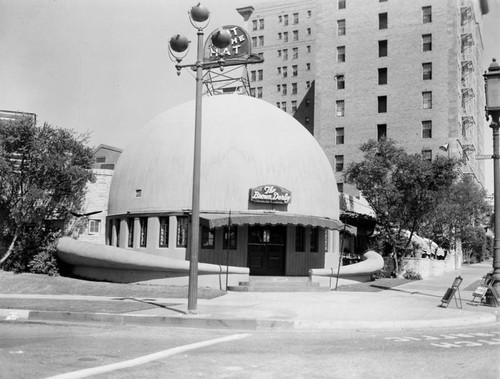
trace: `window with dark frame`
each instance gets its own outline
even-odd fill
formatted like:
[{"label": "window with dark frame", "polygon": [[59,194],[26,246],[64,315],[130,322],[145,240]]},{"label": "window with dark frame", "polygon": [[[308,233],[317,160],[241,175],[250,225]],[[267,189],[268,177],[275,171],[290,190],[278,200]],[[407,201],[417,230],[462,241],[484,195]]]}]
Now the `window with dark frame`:
[{"label": "window with dark frame", "polygon": [[134,243],[134,218],[129,218],[127,219],[128,233],[128,242],[127,246],[130,248],[132,248]]},{"label": "window with dark frame", "polygon": [[426,35],[422,35],[422,47],[424,52],[427,51],[432,51],[432,34],[424,34]]},{"label": "window with dark frame", "polygon": [[387,96],[378,96],[378,113],[386,113],[387,111]]},{"label": "window with dark frame", "polygon": [[147,245],[147,236],[148,218],[144,217],[142,217],[139,219],[140,225],[140,233],[139,246],[142,247],[146,247]]},{"label": "window with dark frame", "polygon": [[336,116],[339,117],[344,117],[345,115],[345,104],[344,100],[337,100],[336,103]]},{"label": "window with dark frame", "polygon": [[387,124],[378,124],[377,127],[377,140],[379,141],[387,138]]},{"label": "window with dark frame", "polygon": [[388,41],[386,40],[380,40],[378,41],[379,53],[379,57],[387,57],[388,55]]},{"label": "window with dark frame", "polygon": [[430,91],[424,91],[426,92],[422,92],[423,109],[431,109],[432,107],[432,92]]},{"label": "window with dark frame", "polygon": [[346,52],[345,46],[338,46],[337,49],[337,62],[344,62],[346,61],[345,50]]},{"label": "window with dark frame", "polygon": [[339,127],[335,129],[336,140],[336,144],[339,145],[344,144],[345,140],[344,128],[343,127]]},{"label": "window with dark frame", "polygon": [[431,80],[432,78],[432,62],[422,63],[423,75],[423,80]]},{"label": "window with dark frame", "polygon": [[430,120],[424,120],[426,121],[422,121],[422,138],[432,138],[432,121]]},{"label": "window with dark frame", "polygon": [[91,220],[88,220],[88,233],[91,234],[99,234],[100,230],[100,220],[93,219],[89,219]]},{"label": "window with dark frame", "polygon": [[432,150],[422,150],[421,155],[422,155],[422,159],[429,161],[432,161]]},{"label": "window with dark frame", "polygon": [[345,89],[345,81],[344,76],[343,74],[339,74],[335,76],[336,83],[336,87],[338,90],[343,89]]},{"label": "window with dark frame", "polygon": [[386,13],[379,13],[379,29],[387,29],[388,27],[388,14]]},{"label": "window with dark frame", "polygon": [[168,247],[169,235],[169,217],[160,217],[159,220],[159,247],[163,248]]},{"label": "window with dark frame", "polygon": [[346,7],[346,0],[338,0],[338,9],[345,9]]},{"label": "window with dark frame", "polygon": [[430,6],[423,6],[422,9],[423,23],[431,23],[432,21],[432,7]]},{"label": "window with dark frame", "polygon": [[319,244],[319,227],[310,227],[310,252],[318,252]]},{"label": "window with dark frame", "polygon": [[215,245],[215,229],[213,228],[211,229],[204,225],[202,225],[201,230],[201,247],[204,249],[214,249]]},{"label": "window with dark frame", "polygon": [[293,24],[298,24],[299,22],[299,13],[294,13],[293,16]]},{"label": "window with dark frame", "polygon": [[297,225],[295,229],[295,251],[298,252],[304,252],[305,250],[305,227],[300,225]]},{"label": "window with dark frame", "polygon": [[386,85],[387,83],[387,68],[379,68],[378,71],[378,84],[381,85]]},{"label": "window with dark frame", "polygon": [[335,155],[335,172],[342,172],[344,169],[344,155]]},{"label": "window with dark frame", "polygon": [[337,23],[338,36],[344,36],[346,33],[346,21],[344,20],[338,20]]},{"label": "window with dark frame", "polygon": [[188,220],[187,216],[177,216],[177,227],[176,246],[179,247],[187,247],[188,233]]}]

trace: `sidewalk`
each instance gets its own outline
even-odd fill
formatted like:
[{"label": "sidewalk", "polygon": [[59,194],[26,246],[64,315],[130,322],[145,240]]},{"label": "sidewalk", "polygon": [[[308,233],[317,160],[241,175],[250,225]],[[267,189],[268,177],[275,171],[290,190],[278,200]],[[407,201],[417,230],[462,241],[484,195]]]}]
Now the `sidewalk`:
[{"label": "sidewalk", "polygon": [[[473,289],[464,290],[491,270],[491,263],[471,265],[439,277],[413,282],[379,292],[340,292],[284,293],[230,292],[223,296],[209,300],[197,300],[197,315],[187,314],[187,299],[170,299],[166,298],[144,299],[127,299],[123,301],[153,302],[158,305],[149,309],[121,314],[74,312],[63,309],[59,311],[33,311],[0,309],[0,320],[36,320],[74,322],[111,322],[123,324],[137,324],[162,326],[248,329],[252,330],[331,329],[401,329],[440,328],[495,323],[500,312],[500,308],[471,304]],[[88,296],[44,295],[0,295],[0,298],[33,299],[45,299],[109,301],[118,300],[114,298]],[[462,309],[458,309],[453,298],[450,302],[448,308],[439,307],[442,297],[457,275],[461,276],[463,281],[460,287]]]}]

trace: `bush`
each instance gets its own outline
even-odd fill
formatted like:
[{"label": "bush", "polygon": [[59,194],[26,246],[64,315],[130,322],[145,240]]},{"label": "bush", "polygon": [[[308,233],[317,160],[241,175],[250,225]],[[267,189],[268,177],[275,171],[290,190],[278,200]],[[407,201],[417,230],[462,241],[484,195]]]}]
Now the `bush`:
[{"label": "bush", "polygon": [[412,270],[408,270],[403,274],[403,278],[409,280],[422,280],[422,278],[421,274],[416,272]]}]

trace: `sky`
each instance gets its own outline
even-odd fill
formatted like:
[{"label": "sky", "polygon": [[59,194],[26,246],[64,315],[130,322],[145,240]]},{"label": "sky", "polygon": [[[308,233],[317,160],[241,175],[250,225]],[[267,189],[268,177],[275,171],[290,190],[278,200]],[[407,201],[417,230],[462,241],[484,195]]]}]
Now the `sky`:
[{"label": "sky", "polygon": [[[90,132],[90,146],[105,144],[121,148],[132,142],[137,130],[154,117],[175,105],[194,98],[195,81],[187,71],[178,76],[168,53],[168,40],[176,33],[184,34],[192,41],[196,41],[196,32],[189,22],[187,11],[198,1],[162,0],[0,0],[0,109],[36,113],[39,121],[83,133]],[[206,31],[207,35],[219,26],[232,24],[244,26],[242,17],[236,12],[236,8],[259,3],[266,0],[205,0],[201,2],[211,11],[211,19]],[[500,59],[500,0],[489,0],[490,12],[483,19],[484,71],[494,57]],[[491,133],[486,130],[485,155],[492,152]],[[191,50],[184,62],[191,63],[195,61],[195,49]]]}]

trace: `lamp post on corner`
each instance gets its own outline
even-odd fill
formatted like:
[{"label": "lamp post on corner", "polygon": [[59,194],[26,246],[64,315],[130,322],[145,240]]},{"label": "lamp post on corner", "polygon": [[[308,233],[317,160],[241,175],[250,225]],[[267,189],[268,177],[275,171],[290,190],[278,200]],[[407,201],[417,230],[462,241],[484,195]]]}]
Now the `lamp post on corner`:
[{"label": "lamp post on corner", "polygon": [[494,58],[487,71],[484,73],[486,102],[486,115],[488,120],[491,120],[490,125],[493,132],[493,149],[494,177],[494,234],[493,257],[493,272],[492,277],[494,281],[493,286],[498,294],[500,291],[500,148],[499,139],[500,117],[500,67]]},{"label": "lamp post on corner", "polygon": [[[197,56],[195,64],[187,64],[181,65],[181,61],[187,56],[190,41],[185,36],[178,34],[172,36],[169,42],[169,55],[172,60],[176,62],[177,75],[180,75],[181,69],[186,68],[196,71],[195,117],[194,140],[193,167],[192,206],[191,226],[189,235],[190,241],[189,246],[190,256],[188,291],[188,313],[193,314],[197,314],[198,267],[200,224],[199,218],[200,208],[201,137],[202,127],[202,101],[204,58],[203,54],[204,50],[203,42],[204,36],[204,29],[208,26],[210,15],[209,9],[199,3],[188,12],[190,22],[197,31]],[[211,42],[216,48],[223,49],[231,43],[231,35],[226,29],[220,29],[212,35]],[[224,62],[220,58],[219,63],[221,69]]]}]

